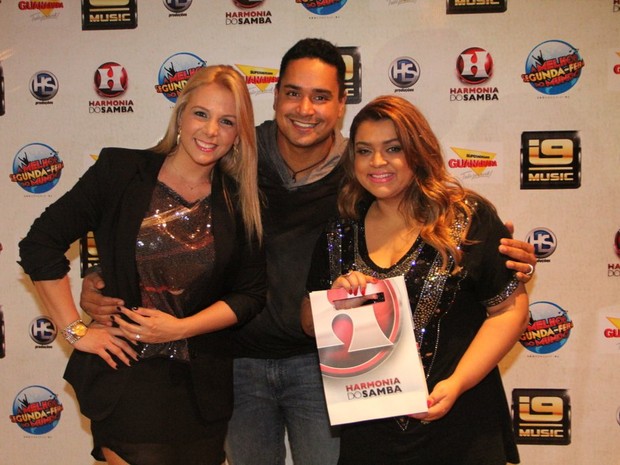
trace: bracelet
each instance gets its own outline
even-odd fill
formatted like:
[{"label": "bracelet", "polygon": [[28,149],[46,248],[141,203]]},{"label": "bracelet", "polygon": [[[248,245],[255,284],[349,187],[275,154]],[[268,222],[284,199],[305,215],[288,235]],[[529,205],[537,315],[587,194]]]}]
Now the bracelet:
[{"label": "bracelet", "polygon": [[68,326],[61,330],[61,333],[67,341],[72,345],[74,344],[86,334],[88,330],[88,328],[84,322],[80,319],[78,319],[68,325]]}]

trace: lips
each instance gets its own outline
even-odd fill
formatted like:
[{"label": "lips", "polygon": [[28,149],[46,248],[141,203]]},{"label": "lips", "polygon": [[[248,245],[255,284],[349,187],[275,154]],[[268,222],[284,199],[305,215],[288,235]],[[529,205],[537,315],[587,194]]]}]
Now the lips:
[{"label": "lips", "polygon": [[313,123],[291,120],[293,125],[297,128],[302,129],[313,129],[319,124],[317,123]]},{"label": "lips", "polygon": [[372,173],[367,176],[371,179],[370,180],[374,182],[381,183],[387,182],[393,179],[395,174],[391,173]]},{"label": "lips", "polygon": [[201,141],[197,139],[194,139],[197,146],[203,150],[208,151],[213,151],[217,146],[216,144],[208,143]]}]

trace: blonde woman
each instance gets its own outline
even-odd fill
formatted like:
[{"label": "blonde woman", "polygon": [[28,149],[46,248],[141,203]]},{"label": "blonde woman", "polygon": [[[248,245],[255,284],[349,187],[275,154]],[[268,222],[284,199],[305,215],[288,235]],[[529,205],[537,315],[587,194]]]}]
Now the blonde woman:
[{"label": "blonde woman", "polygon": [[[169,464],[195,464],[220,465],[224,460],[223,443],[232,407],[232,365],[226,328],[247,321],[263,308],[265,297],[264,257],[261,245],[262,230],[257,183],[257,161],[253,111],[246,85],[239,73],[229,66],[213,66],[199,69],[187,83],[174,108],[166,134],[158,145],[148,150],[105,148],[96,162],[69,192],[46,209],[20,243],[21,265],[30,276],[45,307],[74,349],[64,376],[75,389],[82,413],[90,419],[94,442],[93,456],[110,464],[154,465]],[[111,317],[113,326],[83,323],[70,290],[66,252],[71,243],[92,229],[95,234],[106,293],[123,298],[126,305]]]}]

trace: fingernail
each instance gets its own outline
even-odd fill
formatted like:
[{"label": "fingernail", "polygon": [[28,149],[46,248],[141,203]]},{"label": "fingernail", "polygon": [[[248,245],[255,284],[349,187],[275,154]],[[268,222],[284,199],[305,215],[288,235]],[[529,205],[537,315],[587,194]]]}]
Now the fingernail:
[{"label": "fingernail", "polygon": [[133,306],[135,307],[130,307],[130,310],[135,311],[139,308],[137,307]]},{"label": "fingernail", "polygon": [[121,313],[122,311],[119,305],[118,307],[117,305],[116,309],[118,313]]}]

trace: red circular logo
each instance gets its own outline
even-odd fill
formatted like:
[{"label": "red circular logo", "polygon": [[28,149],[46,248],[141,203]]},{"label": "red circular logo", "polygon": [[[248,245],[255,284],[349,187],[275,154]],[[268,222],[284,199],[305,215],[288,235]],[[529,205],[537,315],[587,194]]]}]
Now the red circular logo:
[{"label": "red circular logo", "polygon": [[233,0],[233,2],[238,8],[245,9],[250,9],[255,8],[261,6],[264,2],[264,0]]},{"label": "red circular logo", "polygon": [[472,47],[463,51],[457,58],[456,67],[459,79],[466,84],[480,84],[490,79],[493,71],[493,61],[491,55],[484,49],[477,47]]},{"label": "red circular logo", "polygon": [[[401,310],[394,289],[389,281],[380,281],[376,284],[368,286],[365,296],[361,297],[358,305],[334,317],[332,321],[332,327],[333,333],[341,343],[319,348],[322,372],[327,375],[334,376],[350,376],[364,373],[374,368],[384,361],[391,352],[394,344],[398,339],[400,330]],[[334,289],[327,291],[329,302],[343,301],[349,297],[345,289]],[[364,333],[364,343],[355,338]]]},{"label": "red circular logo", "polygon": [[107,62],[99,66],[95,73],[94,78],[95,90],[101,97],[112,98],[122,95],[127,90],[128,78],[127,73],[124,67],[117,63],[113,62]]}]

